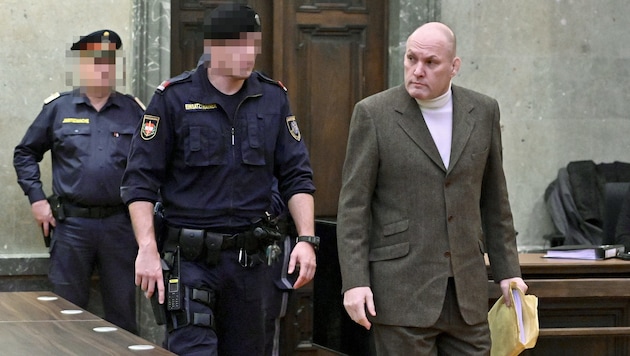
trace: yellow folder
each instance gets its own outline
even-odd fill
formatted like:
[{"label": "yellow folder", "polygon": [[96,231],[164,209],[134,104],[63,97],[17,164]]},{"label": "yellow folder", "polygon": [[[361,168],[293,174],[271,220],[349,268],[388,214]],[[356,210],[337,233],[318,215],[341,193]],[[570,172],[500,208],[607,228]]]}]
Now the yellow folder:
[{"label": "yellow folder", "polygon": [[503,297],[500,297],[488,313],[488,319],[490,328],[492,343],[491,356],[512,356],[519,355],[523,350],[533,348],[535,345],[539,334],[538,311],[538,298],[533,295],[524,295],[522,291],[516,287],[516,283],[512,282],[510,290],[510,297],[512,301],[512,307],[506,307]]}]

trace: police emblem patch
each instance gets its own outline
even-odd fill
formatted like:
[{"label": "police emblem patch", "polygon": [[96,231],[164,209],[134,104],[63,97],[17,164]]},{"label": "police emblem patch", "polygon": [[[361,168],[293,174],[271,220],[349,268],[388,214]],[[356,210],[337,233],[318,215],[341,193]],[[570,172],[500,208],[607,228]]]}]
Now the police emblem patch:
[{"label": "police emblem patch", "polygon": [[148,140],[152,139],[156,135],[160,118],[156,116],[150,115],[144,115],[141,128],[141,136],[144,140]]},{"label": "police emblem patch", "polygon": [[301,139],[301,134],[298,127],[295,116],[288,116],[290,117],[286,117],[286,123],[288,130],[292,136],[296,141],[300,141]]}]

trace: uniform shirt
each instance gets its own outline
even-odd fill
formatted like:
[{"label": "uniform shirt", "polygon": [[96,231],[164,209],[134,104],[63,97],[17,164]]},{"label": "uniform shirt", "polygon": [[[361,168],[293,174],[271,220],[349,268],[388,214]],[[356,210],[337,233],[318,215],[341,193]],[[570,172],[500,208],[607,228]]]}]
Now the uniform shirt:
[{"label": "uniform shirt", "polygon": [[[285,202],[296,193],[313,193],[312,172],[307,150],[289,106],[288,98],[282,86],[255,72],[245,81],[241,93],[233,97],[217,95],[210,86],[204,65],[165,83],[156,91],[146,111],[140,132],[134,135],[127,169],[123,178],[121,193],[124,202],[143,201],[155,202],[162,197],[165,218],[172,226],[198,228],[232,228],[248,226],[254,218],[261,217],[271,204],[273,177],[277,177],[279,190]],[[233,119],[226,113],[224,100],[234,100],[239,97],[244,99],[232,106],[236,109]]]},{"label": "uniform shirt", "polygon": [[18,182],[31,203],[46,198],[40,178],[39,163],[47,151],[51,150],[53,182],[53,192],[71,203],[86,206],[110,206],[122,204],[119,191],[120,183],[127,161],[127,156],[132,136],[138,127],[144,110],[133,97],[116,92],[112,94],[100,112],[96,111],[87,98],[77,90],[63,93],[47,102],[38,116],[28,129],[20,144],[14,150],[14,164],[18,178]]}]

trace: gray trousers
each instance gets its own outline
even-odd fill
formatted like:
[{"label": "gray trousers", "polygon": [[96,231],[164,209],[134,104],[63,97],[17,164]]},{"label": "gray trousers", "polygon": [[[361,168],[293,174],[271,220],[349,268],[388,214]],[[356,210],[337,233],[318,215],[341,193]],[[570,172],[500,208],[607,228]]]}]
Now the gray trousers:
[{"label": "gray trousers", "polygon": [[[489,327],[487,321],[476,325],[469,325],[464,322],[460,312],[455,291],[455,285],[453,279],[449,278],[446,295],[441,315],[433,326],[426,328],[396,326],[379,324],[373,324],[372,329],[376,351],[376,355],[408,355],[421,356],[452,355],[485,356],[490,354],[491,342]],[[413,306],[421,309],[422,306]]]}]

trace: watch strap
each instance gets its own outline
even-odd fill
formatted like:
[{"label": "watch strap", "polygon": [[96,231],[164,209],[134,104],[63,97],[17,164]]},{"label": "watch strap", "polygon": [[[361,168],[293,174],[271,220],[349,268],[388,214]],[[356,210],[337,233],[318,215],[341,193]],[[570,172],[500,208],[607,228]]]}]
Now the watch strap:
[{"label": "watch strap", "polygon": [[320,243],[320,237],[318,236],[308,236],[304,235],[302,236],[298,236],[296,239],[296,243],[301,242],[307,242],[311,244],[314,248],[316,250],[318,250]]}]

